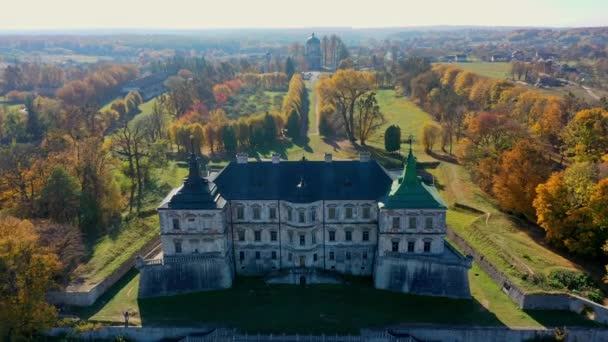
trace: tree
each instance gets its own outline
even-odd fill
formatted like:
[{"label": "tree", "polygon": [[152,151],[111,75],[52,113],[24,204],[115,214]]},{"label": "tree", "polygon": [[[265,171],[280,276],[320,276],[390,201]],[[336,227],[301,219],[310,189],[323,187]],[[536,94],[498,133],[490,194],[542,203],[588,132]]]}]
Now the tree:
[{"label": "tree", "polygon": [[264,117],[263,128],[263,130],[267,144],[272,144],[275,142],[277,134],[277,130],[275,120],[273,116],[272,116],[267,112]]},{"label": "tree", "polygon": [[369,92],[375,89],[376,83],[374,74],[369,72],[361,72],[350,69],[345,70],[339,70],[330,78],[319,81],[317,87],[319,95],[324,103],[332,105],[342,120],[343,126],[346,133],[347,137],[351,142],[355,141],[356,128],[355,111],[358,100]]},{"label": "tree", "polygon": [[442,133],[441,128],[434,124],[429,123],[423,127],[422,138],[423,145],[427,153],[432,151],[435,145],[441,137]]},{"label": "tree", "polygon": [[46,210],[48,217],[57,222],[62,223],[73,223],[78,216],[80,192],[77,179],[69,174],[64,168],[58,166],[53,169],[49,178],[46,183],[45,187],[42,189],[40,201],[42,205]]},{"label": "tree", "polygon": [[514,146],[512,150],[503,153],[500,159],[500,164],[499,171],[494,177],[493,192],[498,200],[501,207],[509,211],[522,214],[532,221],[536,220],[536,213],[532,203],[536,195],[536,187],[547,180],[551,172],[551,161],[546,158],[546,154],[544,150],[538,147],[538,143],[528,140],[522,140]]},{"label": "tree", "polygon": [[226,151],[231,152],[235,152],[237,148],[237,141],[235,132],[234,128],[230,125],[228,125],[223,128],[223,132],[222,136],[223,138],[223,144]]},{"label": "tree", "polygon": [[375,96],[376,94],[373,92],[358,100],[357,105],[357,114],[355,128],[361,145],[365,145],[367,139],[371,137],[386,121],[382,112],[381,112]]},{"label": "tree", "polygon": [[287,134],[290,138],[294,139],[298,139],[300,136],[300,121],[298,113],[294,110],[293,110],[289,116],[287,120],[287,124],[286,126],[287,130]]},{"label": "tree", "polygon": [[0,222],[0,334],[3,340],[12,340],[22,337],[30,339],[33,333],[38,332],[51,327],[56,320],[57,313],[54,307],[48,304],[45,300],[46,293],[54,284],[53,277],[59,270],[61,266],[57,256],[38,246],[38,237],[31,222],[10,217],[2,217]]},{"label": "tree", "polygon": [[287,76],[287,81],[290,81],[292,77],[296,70],[296,67],[294,62],[292,58],[290,57],[289,56],[286,60],[285,65],[285,73]]},{"label": "tree", "polygon": [[385,131],[384,139],[385,149],[388,152],[394,152],[400,150],[401,136],[401,131],[399,126],[395,125],[390,125]]},{"label": "tree", "polygon": [[40,120],[39,116],[38,109],[35,105],[33,96],[29,96],[26,100],[25,104],[25,108],[27,112],[27,117],[26,132],[30,139],[37,141],[41,139],[44,132]]},{"label": "tree", "polygon": [[56,255],[61,263],[63,269],[62,274],[62,280],[65,284],[70,280],[71,272],[77,268],[81,263],[86,253],[85,243],[82,235],[78,227],[70,224],[58,223],[47,220],[36,220],[32,222],[39,237],[38,245],[46,249]]},{"label": "tree", "polygon": [[608,111],[598,108],[583,110],[577,113],[573,121],[568,124],[567,131],[566,142],[575,155],[577,160],[582,161],[599,161],[603,155],[608,152]]}]

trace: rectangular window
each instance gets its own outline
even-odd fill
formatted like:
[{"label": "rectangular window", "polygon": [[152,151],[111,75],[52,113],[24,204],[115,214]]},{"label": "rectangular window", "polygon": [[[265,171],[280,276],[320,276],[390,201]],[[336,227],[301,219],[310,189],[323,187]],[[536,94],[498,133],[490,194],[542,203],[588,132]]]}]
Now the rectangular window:
[{"label": "rectangular window", "polygon": [[305,234],[304,236],[303,234],[299,236],[299,244],[300,246],[304,246],[305,244]]},{"label": "rectangular window", "polygon": [[336,235],[335,231],[329,231],[329,241],[333,241],[331,242],[335,241],[335,233]]},{"label": "rectangular window", "polygon": [[277,258],[277,253],[276,251],[272,251],[271,254],[271,256],[272,260],[276,260]]},{"label": "rectangular window", "polygon": [[257,230],[259,231],[254,231],[254,241],[258,242],[261,241],[261,231]]},{"label": "rectangular window", "polygon": [[399,229],[400,227],[400,218],[398,217],[393,217],[392,220],[392,228],[395,229]]},{"label": "rectangular window", "polygon": [[318,258],[316,253],[314,254],[313,255],[313,261],[316,262]]},{"label": "rectangular window", "polygon": [[270,207],[269,210],[269,219],[275,219],[277,218],[277,214],[276,209],[275,207]]},{"label": "rectangular window", "polygon": [[312,209],[311,212],[311,222],[315,222],[316,220],[316,209]]},{"label": "rectangular window", "polygon": [[255,259],[258,260],[261,258],[261,253],[258,251],[256,251],[255,254]]},{"label": "rectangular window", "polygon": [[245,231],[238,231],[238,240],[241,241],[245,241]]},{"label": "rectangular window", "polygon": [[177,254],[182,253],[182,245],[181,241],[175,241],[174,243],[175,253]]},{"label": "rectangular window", "polygon": [[408,241],[407,249],[409,253],[411,253],[415,252],[415,241]]},{"label": "rectangular window", "polygon": [[369,231],[363,231],[362,237],[362,241],[369,241]]},{"label": "rectangular window", "polygon": [[366,260],[368,259],[368,255],[367,252],[364,252],[362,256],[363,259]]},{"label": "rectangular window", "polygon": [[371,217],[371,208],[368,206],[364,206],[362,210],[362,215],[363,219],[370,219]]},{"label": "rectangular window", "polygon": [[293,231],[290,231],[288,232],[289,236],[289,243],[293,244]]},{"label": "rectangular window", "polygon": [[277,241],[278,237],[278,235],[276,231],[272,231],[270,232],[271,236],[271,241]]},{"label": "rectangular window", "polygon": [[301,210],[298,210],[298,222],[301,223],[305,223],[305,211],[303,209],[299,209]]},{"label": "rectangular window", "polygon": [[433,227],[433,219],[432,217],[429,217],[425,218],[425,228],[428,229],[432,229]]},{"label": "rectangular window", "polygon": [[329,252],[329,258],[330,260],[334,260],[335,258],[335,253],[333,252]]},{"label": "rectangular window", "polygon": [[350,252],[346,252],[346,260],[351,260],[351,253]]},{"label": "rectangular window", "polygon": [[260,220],[261,218],[261,208],[259,207],[253,207],[253,219],[256,220]]},{"label": "rectangular window", "polygon": [[180,228],[180,223],[179,219],[175,218],[172,221],[172,226],[174,230],[179,230]]},{"label": "rectangular window", "polygon": [[399,242],[397,241],[392,241],[392,252],[398,252],[399,250]]},{"label": "rectangular window", "polygon": [[238,207],[237,208],[237,219],[239,220],[243,220],[244,218],[244,207],[240,206]]},{"label": "rectangular window", "polygon": [[345,210],[345,218],[348,219],[352,219],[353,217],[353,208],[351,207],[346,207]]},{"label": "rectangular window", "polygon": [[417,221],[416,217],[409,217],[409,223],[408,227],[411,229],[416,229],[417,225]]},{"label": "rectangular window", "polygon": [[316,236],[315,232],[312,232],[311,235],[311,242],[312,244],[316,244]]},{"label": "rectangular window", "polygon": [[431,241],[425,241],[424,244],[424,251],[425,253],[429,253],[431,250]]},{"label": "rectangular window", "polygon": [[291,252],[290,254],[289,252],[288,257],[288,261],[290,261],[291,262],[293,257]]},{"label": "rectangular window", "polygon": [[244,251],[240,251],[239,254],[239,260],[242,262],[245,258],[245,253]]},{"label": "rectangular window", "polygon": [[188,222],[195,222],[195,218],[188,218],[188,220],[187,218]]},{"label": "rectangular window", "polygon": [[350,231],[346,231],[345,234],[345,240],[348,241],[352,241],[352,232]]},{"label": "rectangular window", "polygon": [[336,208],[334,207],[329,207],[328,210],[328,218],[331,219],[336,219],[337,214],[336,213]]},{"label": "rectangular window", "polygon": [[292,220],[292,210],[293,212],[292,208],[288,208],[287,211],[287,220],[291,222]]}]

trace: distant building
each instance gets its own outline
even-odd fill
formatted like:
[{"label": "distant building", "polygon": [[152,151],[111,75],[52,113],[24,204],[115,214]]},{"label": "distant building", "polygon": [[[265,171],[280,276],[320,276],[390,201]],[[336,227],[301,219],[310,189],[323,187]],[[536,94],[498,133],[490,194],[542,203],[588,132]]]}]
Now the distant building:
[{"label": "distant building", "polygon": [[490,59],[491,62],[509,62],[510,60],[510,56],[503,54],[493,54]]},{"label": "distant building", "polygon": [[535,55],[535,59],[537,60],[552,61],[557,61],[558,59],[558,55],[553,53],[543,52],[537,51]]},{"label": "distant building", "polygon": [[465,54],[456,54],[454,55],[447,55],[442,59],[446,62],[451,62],[455,63],[468,62],[468,56]]},{"label": "distant building", "polygon": [[511,53],[511,59],[514,60],[520,61],[524,61],[525,57],[525,56],[522,50],[516,50]]},{"label": "distant building", "polygon": [[132,91],[138,91],[145,102],[165,92],[166,88],[164,85],[165,80],[169,77],[167,73],[156,73],[133,80],[129,82],[121,88],[121,92],[125,95]]},{"label": "distant building", "polygon": [[320,41],[313,32],[311,36],[306,40],[305,47],[305,56],[308,68],[308,70],[316,71],[321,70],[321,43]]},{"label": "distant building", "polygon": [[264,276],[267,283],[303,284],[340,282],[343,274],[372,277],[376,288],[423,295],[469,298],[470,293],[467,273],[471,266],[471,258],[463,256],[446,242],[446,207],[435,187],[417,176],[416,159],[410,149],[406,164],[400,177],[395,179],[366,153],[362,153],[359,160],[334,161],[329,153],[323,161],[280,161],[278,154],[270,161],[249,163],[247,154],[238,154],[236,162],[232,162],[214,177],[200,177],[198,158],[191,154],[189,175],[181,187],[173,190],[158,208],[163,259],[137,260],[141,276],[139,291],[140,298],[231,287],[236,275]]}]

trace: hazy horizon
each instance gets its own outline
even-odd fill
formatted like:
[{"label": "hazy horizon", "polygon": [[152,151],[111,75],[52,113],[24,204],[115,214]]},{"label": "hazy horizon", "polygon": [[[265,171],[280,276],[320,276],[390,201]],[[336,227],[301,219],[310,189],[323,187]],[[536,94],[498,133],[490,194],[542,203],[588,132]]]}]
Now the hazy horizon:
[{"label": "hazy horizon", "polygon": [[198,2],[194,0],[173,0],[170,7],[157,5],[150,2],[139,0],[128,1],[110,0],[96,2],[69,0],[43,1],[24,0],[5,5],[0,15],[0,32],[15,32],[58,31],[63,32],[86,31],[182,31],[260,29],[295,29],[328,28],[357,29],[391,28],[470,27],[489,27],[500,28],[527,27],[550,28],[593,27],[608,25],[608,1],[594,0],[539,0],[532,2],[524,0],[499,1],[491,0],[463,0],[458,2],[441,0],[431,2],[378,0],[363,5],[343,0],[334,1],[310,0],[298,3],[297,10],[288,2],[277,0],[262,0],[258,1],[236,0],[229,2]]}]

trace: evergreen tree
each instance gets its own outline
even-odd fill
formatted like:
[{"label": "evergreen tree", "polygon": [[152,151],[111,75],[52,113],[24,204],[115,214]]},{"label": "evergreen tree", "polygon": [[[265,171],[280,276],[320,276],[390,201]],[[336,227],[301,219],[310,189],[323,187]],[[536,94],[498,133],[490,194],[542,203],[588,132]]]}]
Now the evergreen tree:
[{"label": "evergreen tree", "polygon": [[294,108],[290,114],[288,118],[286,127],[287,129],[287,135],[293,139],[295,139],[299,138],[300,134],[300,123],[299,116],[296,110]]},{"label": "evergreen tree", "polygon": [[26,134],[27,132],[28,137],[35,141],[41,140],[43,134],[38,111],[35,105],[33,96],[28,96],[25,102],[25,106],[27,113]]},{"label": "evergreen tree", "polygon": [[385,151],[390,152],[398,151],[400,147],[401,135],[400,127],[395,125],[391,125],[386,129],[385,134]]},{"label": "evergreen tree", "polygon": [[267,144],[271,144],[275,142],[277,134],[276,126],[274,117],[272,116],[267,112],[265,115],[264,119],[263,128],[263,132],[265,136],[265,140]]},{"label": "evergreen tree", "polygon": [[293,60],[291,57],[288,57],[285,64],[285,72],[287,76],[287,81],[289,82],[291,79],[296,70],[294,61]]}]

